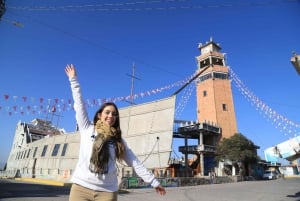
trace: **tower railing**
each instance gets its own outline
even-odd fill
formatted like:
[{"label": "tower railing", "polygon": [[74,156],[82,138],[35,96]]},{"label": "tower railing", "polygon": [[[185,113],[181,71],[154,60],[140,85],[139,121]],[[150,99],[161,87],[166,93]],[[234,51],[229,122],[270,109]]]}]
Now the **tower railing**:
[{"label": "tower railing", "polygon": [[198,122],[182,120],[176,120],[174,121],[173,132],[175,134],[182,134],[185,132],[190,132],[203,130],[209,132],[216,134],[221,134],[221,129],[216,123],[204,122],[198,123]]}]

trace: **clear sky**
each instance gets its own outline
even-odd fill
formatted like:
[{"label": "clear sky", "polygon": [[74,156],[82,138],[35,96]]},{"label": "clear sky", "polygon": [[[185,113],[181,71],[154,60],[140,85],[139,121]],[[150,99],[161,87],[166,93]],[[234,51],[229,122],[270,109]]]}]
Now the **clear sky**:
[{"label": "clear sky", "polygon": [[[98,106],[93,105],[93,100],[124,97],[130,94],[132,68],[135,64],[135,76],[139,78],[134,81],[134,93],[139,95],[133,102],[138,103],[172,95],[179,87],[173,83],[181,82],[192,75],[196,69],[195,57],[199,55],[198,44],[207,42],[211,38],[222,47],[222,52],[226,53],[227,63],[238,78],[244,84],[242,89],[250,91],[260,101],[252,102],[241,93],[241,87],[233,80],[232,85],[238,130],[260,147],[258,153],[264,159],[263,150],[299,134],[300,95],[299,88],[300,78],[290,62],[293,50],[300,53],[300,29],[299,25],[300,13],[300,3],[296,0],[262,0],[258,1],[212,0],[199,1],[193,0],[157,0],[153,1],[111,0],[96,1],[88,0],[27,1],[11,0],[6,2],[7,9],[0,23],[0,168],[7,159],[13,140],[16,125],[19,120],[27,122],[37,118],[44,118],[48,115],[43,111],[47,106],[55,104],[61,117],[56,123],[67,131],[73,131],[75,127],[74,113],[67,104],[71,94],[68,81],[64,71],[65,64],[75,63],[85,99],[91,101],[89,110],[91,118]],[[196,120],[195,89],[192,85],[178,95],[177,100],[178,106],[187,99],[187,104],[176,113],[176,119]],[[263,103],[276,112],[270,113],[261,111],[259,103]],[[174,151],[180,156],[177,147],[182,141],[174,141]],[[129,104],[125,101],[117,101],[117,105],[121,107]],[[141,92],[148,92],[147,96],[141,97]],[[285,117],[283,122],[278,121],[278,117]],[[168,88],[161,93],[156,92]]]}]

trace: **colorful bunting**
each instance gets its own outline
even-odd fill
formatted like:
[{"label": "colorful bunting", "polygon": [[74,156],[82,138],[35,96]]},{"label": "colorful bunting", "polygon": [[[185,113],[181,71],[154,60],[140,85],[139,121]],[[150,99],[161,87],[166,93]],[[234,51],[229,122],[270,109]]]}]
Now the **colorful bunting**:
[{"label": "colorful bunting", "polygon": [[[73,100],[70,98],[53,98],[39,97],[39,98],[24,96],[11,96],[8,94],[3,94],[4,100],[3,102],[0,97],[0,108],[1,114],[7,114],[10,116],[14,115],[35,114],[46,114],[50,112],[65,112],[73,109]],[[190,80],[194,75],[193,75],[185,79],[169,85],[139,93],[133,95],[132,98],[135,99],[142,98],[146,96],[151,96],[169,89],[182,86]],[[96,106],[100,106],[102,104],[106,102],[115,102],[127,100],[131,99],[130,95],[126,96],[107,98],[94,98],[85,100],[85,103],[88,108]],[[1,109],[3,108],[7,109],[4,111]],[[65,100],[67,100],[67,104],[66,105]]]},{"label": "colorful bunting", "polygon": [[295,137],[295,136],[299,135],[300,131],[299,132],[300,125],[300,124],[299,124],[288,119],[282,115],[281,115],[261,100],[247,88],[234,72],[230,67],[229,70],[231,78],[235,83],[238,89],[244,96],[259,112],[261,114],[266,118],[273,124],[275,124],[275,128],[279,129],[281,133],[282,132],[286,135],[291,135],[291,137]]}]

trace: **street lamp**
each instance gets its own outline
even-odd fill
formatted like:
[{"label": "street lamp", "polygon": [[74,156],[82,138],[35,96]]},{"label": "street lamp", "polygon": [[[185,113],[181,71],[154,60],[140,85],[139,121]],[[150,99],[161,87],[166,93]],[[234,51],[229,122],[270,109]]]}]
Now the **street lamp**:
[{"label": "street lamp", "polygon": [[300,75],[300,55],[297,55],[296,52],[293,52],[293,56],[291,58],[291,62],[294,67],[299,75]]}]

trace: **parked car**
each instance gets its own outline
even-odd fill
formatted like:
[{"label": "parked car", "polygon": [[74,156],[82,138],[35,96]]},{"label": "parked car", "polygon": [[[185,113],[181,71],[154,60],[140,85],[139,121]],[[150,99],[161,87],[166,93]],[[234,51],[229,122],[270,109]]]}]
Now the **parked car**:
[{"label": "parked car", "polygon": [[266,170],[263,175],[263,179],[274,180],[272,179],[277,179],[277,173],[275,171],[267,170]]}]

